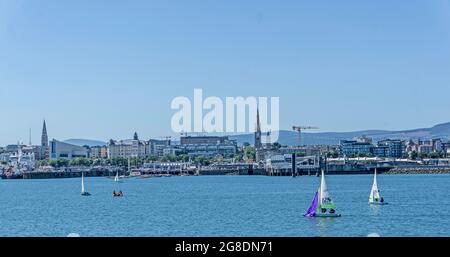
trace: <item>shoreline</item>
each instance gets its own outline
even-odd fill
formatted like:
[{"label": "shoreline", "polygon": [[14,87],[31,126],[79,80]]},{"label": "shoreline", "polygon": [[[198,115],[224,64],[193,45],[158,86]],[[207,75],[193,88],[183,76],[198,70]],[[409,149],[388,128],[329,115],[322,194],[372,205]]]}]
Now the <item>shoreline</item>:
[{"label": "shoreline", "polygon": [[[288,175],[278,176],[271,176],[267,174],[258,173],[254,174],[248,174],[245,172],[237,172],[233,171],[227,172],[222,171],[215,173],[210,171],[203,174],[169,174],[165,173],[157,174],[145,174],[134,176],[126,176],[125,179],[133,178],[142,179],[164,177],[199,176],[256,176],[279,177],[293,177]],[[74,172],[29,172],[17,177],[9,177],[3,176],[0,178],[4,180],[35,179],[53,179],[76,178],[80,178],[82,173],[79,170]],[[393,169],[388,171],[380,172],[378,174],[391,175],[435,175],[450,174],[450,168],[440,169],[435,168],[431,169],[422,168],[418,169]],[[372,175],[374,172],[362,171],[358,172],[351,171],[347,172],[326,172],[327,176],[364,175]],[[97,177],[112,178],[115,174],[107,173],[94,173],[84,172],[85,177]],[[298,177],[316,177],[316,173],[306,174],[298,175]]]}]

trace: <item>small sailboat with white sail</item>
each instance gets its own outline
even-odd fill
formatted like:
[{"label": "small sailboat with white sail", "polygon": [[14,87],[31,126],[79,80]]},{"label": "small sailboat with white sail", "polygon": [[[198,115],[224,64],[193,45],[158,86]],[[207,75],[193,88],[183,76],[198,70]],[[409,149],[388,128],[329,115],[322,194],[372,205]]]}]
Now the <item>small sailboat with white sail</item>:
[{"label": "small sailboat with white sail", "polygon": [[82,173],[81,182],[81,196],[90,196],[91,194],[85,190],[84,177],[84,173]]},{"label": "small sailboat with white sail", "polygon": [[375,168],[373,184],[369,198],[369,204],[378,205],[386,205],[387,203],[382,196],[381,196],[379,188],[378,190],[377,177],[377,171]]},{"label": "small sailboat with white sail", "polygon": [[320,186],[314,197],[310,207],[307,212],[304,216],[307,217],[341,217],[341,215],[336,212],[336,206],[332,200],[327,188],[325,177],[323,169],[321,172],[321,181]]},{"label": "small sailboat with white sail", "polygon": [[114,179],[114,183],[116,184],[115,188],[113,192],[113,197],[121,197],[123,196],[123,192],[122,191],[118,185],[121,181],[119,178],[119,175],[117,171],[116,174],[116,175]]}]

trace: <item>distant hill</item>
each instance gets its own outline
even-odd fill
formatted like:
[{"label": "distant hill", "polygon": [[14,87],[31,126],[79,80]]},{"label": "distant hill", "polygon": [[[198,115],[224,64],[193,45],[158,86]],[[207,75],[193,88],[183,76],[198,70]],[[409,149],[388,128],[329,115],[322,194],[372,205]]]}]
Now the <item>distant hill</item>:
[{"label": "distant hill", "polygon": [[[302,144],[310,145],[315,144],[334,145],[339,144],[339,140],[346,140],[364,136],[371,137],[375,141],[387,139],[400,139],[404,140],[412,138],[413,139],[423,139],[442,138],[450,140],[450,123],[443,123],[430,128],[425,128],[409,130],[399,131],[370,130],[350,132],[334,132],[312,133],[302,133]],[[293,131],[281,130],[279,136],[278,142],[283,145],[297,145],[298,137],[298,133]],[[247,142],[253,144],[254,142],[254,134],[244,134],[240,135],[228,136],[232,139],[236,140],[240,144]]]},{"label": "distant hill", "polygon": [[106,142],[96,140],[80,139],[70,139],[63,141],[63,142],[71,144],[80,146],[84,146],[86,145],[90,147],[97,146],[103,146],[107,144]]},{"label": "distant hill", "polygon": [[[302,144],[310,145],[314,144],[333,145],[338,145],[340,140],[347,140],[363,136],[371,137],[375,142],[384,139],[400,139],[404,140],[409,139],[424,139],[441,138],[450,140],[450,123],[443,123],[445,124],[440,124],[433,127],[399,131],[373,130],[369,130],[349,132],[333,132],[311,133],[302,133]],[[282,145],[297,145],[298,133],[293,131],[281,130],[279,136],[278,142]],[[82,146],[87,145],[91,147],[94,146],[102,146],[108,144],[105,142],[96,140],[78,139],[70,139],[63,141],[72,144]],[[253,144],[254,142],[254,133],[249,134],[233,135],[228,136],[230,139],[237,140],[238,144],[242,144],[246,142]],[[178,142],[178,139],[174,139],[173,142]]]}]

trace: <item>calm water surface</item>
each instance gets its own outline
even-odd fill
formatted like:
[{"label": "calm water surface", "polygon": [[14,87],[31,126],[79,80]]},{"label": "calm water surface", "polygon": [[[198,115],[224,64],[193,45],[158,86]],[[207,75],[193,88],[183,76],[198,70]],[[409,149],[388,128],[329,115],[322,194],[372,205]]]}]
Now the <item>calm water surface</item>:
[{"label": "calm water surface", "polygon": [[121,198],[112,198],[112,192],[115,187],[113,181],[107,178],[86,178],[86,186],[92,197],[80,197],[80,179],[26,180],[0,180],[0,236],[66,236],[70,233],[77,233],[83,236],[366,236],[371,233],[377,233],[383,236],[450,236],[450,175],[379,175],[378,182],[381,191],[389,206],[369,206],[367,202],[372,182],[372,175],[343,175],[339,176],[327,176],[328,187],[342,217],[333,219],[303,218],[319,184],[319,178],[305,176],[296,178],[256,176],[211,176],[128,179],[119,185],[125,196]]}]

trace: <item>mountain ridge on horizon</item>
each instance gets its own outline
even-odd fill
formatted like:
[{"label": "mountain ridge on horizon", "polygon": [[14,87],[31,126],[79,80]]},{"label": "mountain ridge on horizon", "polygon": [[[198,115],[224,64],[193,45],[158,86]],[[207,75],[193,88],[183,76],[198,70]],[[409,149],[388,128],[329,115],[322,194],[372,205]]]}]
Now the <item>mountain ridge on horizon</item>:
[{"label": "mountain ridge on horizon", "polygon": [[[315,144],[334,145],[338,145],[340,140],[349,140],[363,136],[371,137],[375,142],[384,139],[400,139],[404,140],[411,139],[424,139],[441,138],[450,140],[450,122],[446,123],[441,123],[429,128],[423,128],[393,131],[389,130],[365,130],[345,132],[316,132],[314,133],[302,132],[302,144],[309,145]],[[278,142],[282,145],[296,145],[298,140],[298,132],[287,130],[280,130]],[[82,139],[69,139],[62,142],[83,146],[86,145],[91,147],[94,146],[102,146],[108,143],[100,140]],[[254,133],[247,133],[245,134],[238,134],[228,135],[229,138],[237,141],[240,145],[247,142],[252,144],[254,140]],[[179,140],[172,140],[177,142]]]},{"label": "mountain ridge on horizon", "polygon": [[[388,130],[365,130],[346,132],[320,132],[314,133],[302,132],[301,140],[304,145],[320,144],[327,145],[338,145],[340,140],[350,140],[357,137],[366,136],[372,138],[375,142],[386,139],[399,139],[403,140],[414,139],[426,139],[441,138],[450,140],[450,122],[446,123],[441,123],[429,128],[422,128],[403,130],[398,130],[394,131]],[[283,145],[297,145],[298,139],[298,132],[286,130],[280,130],[279,139],[276,141]],[[253,134],[244,134],[246,135],[231,136],[229,137],[236,140],[240,143],[247,142],[253,142]]]}]

